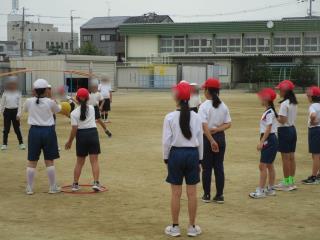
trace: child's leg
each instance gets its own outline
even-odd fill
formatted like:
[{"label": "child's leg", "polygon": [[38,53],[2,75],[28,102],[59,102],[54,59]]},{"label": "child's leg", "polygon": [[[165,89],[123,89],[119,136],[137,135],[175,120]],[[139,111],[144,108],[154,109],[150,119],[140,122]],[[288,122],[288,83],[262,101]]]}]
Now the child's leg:
[{"label": "child's leg", "polygon": [[262,189],[264,189],[266,184],[267,178],[267,164],[263,163],[260,163],[259,166],[260,174],[260,178],[259,187]]},{"label": "child's leg", "polygon": [[197,211],[197,185],[187,185],[186,191],[187,190],[188,203],[189,221],[190,226],[194,226],[195,224],[196,215]]},{"label": "child's leg", "polygon": [[4,126],[3,135],[3,145],[7,145],[8,143],[8,136],[10,131],[11,125],[11,120],[9,115],[7,111],[5,110],[3,114],[3,119],[4,121],[3,126],[4,124],[3,128]]},{"label": "child's leg", "polygon": [[294,177],[296,172],[296,164],[295,157],[295,153],[290,153],[290,176]]},{"label": "child's leg", "polygon": [[171,185],[172,196],[171,197],[171,206],[172,222],[173,224],[177,224],[178,226],[179,222],[180,205],[180,201],[182,193],[182,185]]},{"label": "child's leg", "polygon": [[291,169],[291,154],[289,153],[281,153],[282,158],[282,162],[283,172],[284,178],[289,178],[287,177],[292,176],[290,175]]},{"label": "child's leg", "polygon": [[100,119],[102,118],[100,118],[96,120],[97,122],[103,129],[105,132],[107,129],[106,124]]},{"label": "child's leg", "polygon": [[19,142],[19,144],[23,144],[23,139],[20,128],[20,121],[17,120],[16,117],[12,119],[12,122],[15,133]]},{"label": "child's leg", "polygon": [[317,176],[318,173],[320,169],[320,154],[312,154],[313,162],[312,172],[312,176]]},{"label": "child's leg", "polygon": [[83,165],[84,167],[85,159],[87,158],[83,157],[77,157],[77,161],[74,169],[74,183],[78,183],[79,181],[80,176],[82,171]]},{"label": "child's leg", "polygon": [[99,181],[100,167],[99,169],[98,155],[89,155],[91,165],[92,169],[92,170],[94,181]]},{"label": "child's leg", "polygon": [[34,178],[37,164],[37,161],[28,161],[26,172],[27,183],[32,189],[33,187]]},{"label": "child's leg", "polygon": [[47,169],[47,174],[49,182],[50,187],[52,187],[56,186],[56,176],[54,162],[53,160],[45,160],[45,164]]},{"label": "child's leg", "polygon": [[269,180],[268,178],[269,185],[270,187],[274,186],[275,182],[275,172],[274,165],[272,164],[267,164],[268,174]]}]

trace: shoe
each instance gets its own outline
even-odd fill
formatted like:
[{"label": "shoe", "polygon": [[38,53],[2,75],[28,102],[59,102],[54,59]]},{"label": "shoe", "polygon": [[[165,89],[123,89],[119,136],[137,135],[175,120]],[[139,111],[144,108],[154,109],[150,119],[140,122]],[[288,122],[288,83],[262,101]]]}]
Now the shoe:
[{"label": "shoe", "polygon": [[318,179],[316,180],[320,182],[320,173],[318,173],[316,178]]},{"label": "shoe", "polygon": [[197,225],[193,226],[189,226],[187,235],[190,237],[195,237],[201,234],[202,233],[201,228]]},{"label": "shoe", "polygon": [[102,190],[101,187],[100,183],[97,181],[96,180],[93,184],[92,189],[97,192],[100,192]]},{"label": "shoe", "polygon": [[213,201],[219,204],[223,204],[224,202],[224,196],[215,196],[213,199]]},{"label": "shoe", "polygon": [[265,190],[265,194],[268,196],[275,196],[276,194],[276,192],[274,188],[273,187],[269,187],[269,185]]},{"label": "shoe", "polygon": [[205,203],[210,203],[211,202],[211,198],[209,194],[204,194],[202,198],[202,201]]},{"label": "shoe", "polygon": [[172,237],[177,237],[181,236],[180,227],[178,226],[173,227],[171,224],[170,226],[166,227],[165,230],[165,234]]},{"label": "shoe", "polygon": [[80,191],[78,190],[80,190],[80,187],[78,183],[73,183],[72,186],[72,190],[71,188],[72,192]]},{"label": "shoe", "polygon": [[108,130],[105,131],[105,132],[110,139],[112,137],[112,133]]},{"label": "shoe", "polygon": [[1,151],[3,151],[7,150],[8,146],[7,148],[7,145],[2,145],[1,147]]},{"label": "shoe", "polygon": [[50,186],[49,191],[48,193],[51,194],[56,194],[61,192],[61,188],[55,184],[54,186]]},{"label": "shoe", "polygon": [[285,184],[283,181],[273,187],[275,191],[276,190],[279,191],[283,191],[287,192],[293,190],[290,186],[291,185]]},{"label": "shoe", "polygon": [[290,190],[290,191],[297,190],[299,188],[294,184],[293,184],[289,186]]},{"label": "shoe", "polygon": [[265,193],[264,189],[262,189],[258,187],[255,192],[251,192],[249,195],[250,197],[255,199],[264,198],[266,197],[266,193]]},{"label": "shoe", "polygon": [[27,147],[23,144],[20,144],[19,146],[20,150],[25,150],[26,148]]},{"label": "shoe", "polygon": [[309,176],[307,179],[303,180],[302,181],[303,184],[310,185],[319,184],[318,180],[317,182],[317,177],[315,176]]},{"label": "shoe", "polygon": [[29,185],[27,185],[26,190],[26,194],[29,195],[33,195],[34,193],[31,186]]}]

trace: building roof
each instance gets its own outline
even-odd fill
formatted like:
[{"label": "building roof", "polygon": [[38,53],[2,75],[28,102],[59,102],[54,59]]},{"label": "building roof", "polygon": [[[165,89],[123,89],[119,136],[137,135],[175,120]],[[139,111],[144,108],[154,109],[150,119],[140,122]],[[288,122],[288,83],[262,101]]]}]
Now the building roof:
[{"label": "building roof", "polygon": [[119,26],[120,25],[130,17],[128,16],[114,16],[112,17],[96,17],[91,19],[87,22],[81,26],[81,29],[92,29],[109,28],[118,28]]},{"label": "building roof", "polygon": [[267,25],[269,21],[250,21],[228,22],[200,22],[186,23],[150,24],[124,24],[120,26],[120,33],[128,35],[168,35],[191,34],[204,34],[227,33],[248,33],[271,32],[303,32],[320,31],[320,20],[314,19],[300,19],[296,20],[281,20],[273,21],[273,28],[268,28]]},{"label": "building roof", "polygon": [[141,16],[137,16],[128,18],[124,23],[127,24],[134,24],[151,23],[161,23],[165,21],[165,20],[169,20],[169,22],[173,22],[169,15],[158,15],[154,13],[149,13]]}]

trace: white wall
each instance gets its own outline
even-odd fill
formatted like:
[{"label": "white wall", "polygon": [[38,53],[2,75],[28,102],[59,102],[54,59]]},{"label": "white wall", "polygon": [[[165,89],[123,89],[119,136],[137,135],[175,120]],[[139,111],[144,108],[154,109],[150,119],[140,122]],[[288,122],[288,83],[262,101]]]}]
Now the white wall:
[{"label": "white wall", "polygon": [[129,35],[127,45],[128,43],[128,50],[127,55],[128,58],[139,57],[149,57],[152,55],[158,55],[158,37],[156,36],[147,36],[143,35],[145,36],[130,36]]}]

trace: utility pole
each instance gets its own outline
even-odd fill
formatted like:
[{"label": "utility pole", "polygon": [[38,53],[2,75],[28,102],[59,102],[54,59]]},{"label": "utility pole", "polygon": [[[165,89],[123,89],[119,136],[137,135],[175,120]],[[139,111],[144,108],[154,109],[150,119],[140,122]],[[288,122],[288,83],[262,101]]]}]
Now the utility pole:
[{"label": "utility pole", "polygon": [[312,9],[313,5],[312,5],[315,0],[309,0],[309,10],[308,15],[311,19],[312,17]]},{"label": "utility pole", "polygon": [[25,8],[23,7],[22,21],[21,24],[21,37],[20,52],[20,56],[23,57],[24,55],[24,40],[25,24]]},{"label": "utility pole", "polygon": [[70,46],[72,55],[74,52],[74,28],[73,24],[74,20],[73,14],[74,10],[71,10],[71,39]]}]

